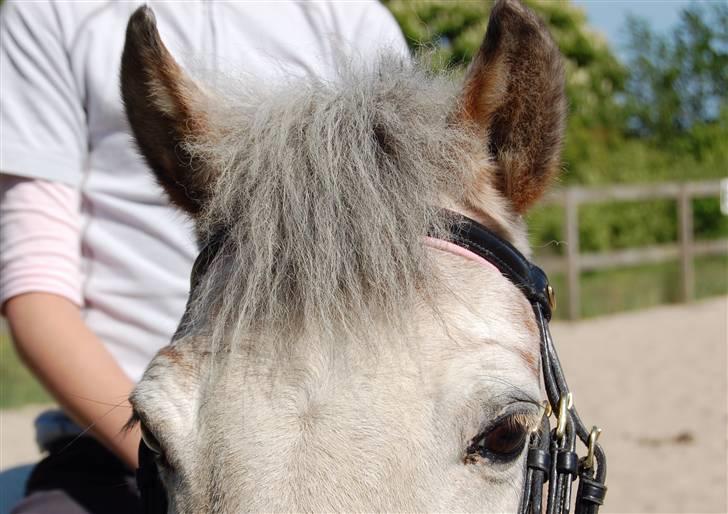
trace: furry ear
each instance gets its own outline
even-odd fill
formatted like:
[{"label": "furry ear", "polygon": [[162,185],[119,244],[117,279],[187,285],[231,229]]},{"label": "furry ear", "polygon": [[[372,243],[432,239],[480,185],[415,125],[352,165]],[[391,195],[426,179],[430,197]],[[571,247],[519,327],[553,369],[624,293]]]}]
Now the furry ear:
[{"label": "furry ear", "polygon": [[204,164],[186,151],[184,144],[186,140],[196,137],[208,130],[204,109],[206,99],[204,93],[183,71],[170,54],[160,38],[153,12],[145,5],[135,11],[128,23],[121,67],[121,91],[128,120],[140,151],[174,204],[193,215],[201,211],[210,193],[212,173]]},{"label": "furry ear", "polygon": [[485,38],[467,73],[457,115],[461,121],[474,125],[487,146],[497,168],[495,185],[510,201],[516,212],[523,213],[540,197],[559,168],[566,107],[562,58],[544,23],[518,0],[499,0],[492,9]]}]

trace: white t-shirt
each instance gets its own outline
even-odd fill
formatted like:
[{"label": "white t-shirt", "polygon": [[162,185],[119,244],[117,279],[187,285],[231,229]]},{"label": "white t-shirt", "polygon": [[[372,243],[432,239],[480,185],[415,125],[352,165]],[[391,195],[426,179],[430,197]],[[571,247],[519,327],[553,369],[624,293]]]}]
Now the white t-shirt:
[{"label": "white t-shirt", "polygon": [[[189,272],[197,251],[188,219],[172,209],[133,145],[120,98],[118,76],[127,20],[141,2],[43,2],[5,1],[0,15],[0,170],[5,174],[58,181],[77,189],[81,198],[81,246],[83,310],[87,324],[97,334],[133,381],[138,379],[152,356],[170,340],[184,309],[189,287]],[[275,80],[281,74],[328,76],[340,51],[372,60],[383,47],[404,53],[408,51],[397,24],[387,10],[377,2],[147,2],[155,12],[161,36],[172,53],[184,67],[240,72],[261,81]]]}]

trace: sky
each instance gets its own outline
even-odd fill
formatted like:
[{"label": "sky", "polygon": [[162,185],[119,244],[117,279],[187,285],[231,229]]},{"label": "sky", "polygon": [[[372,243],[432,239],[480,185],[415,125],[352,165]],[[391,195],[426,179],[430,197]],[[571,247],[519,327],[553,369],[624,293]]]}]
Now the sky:
[{"label": "sky", "polygon": [[667,31],[679,20],[679,12],[692,2],[685,0],[574,0],[573,3],[585,9],[590,25],[606,36],[607,40],[618,55],[623,55],[622,51],[625,41],[624,29],[626,20],[629,13],[645,18],[656,31],[663,32]]}]

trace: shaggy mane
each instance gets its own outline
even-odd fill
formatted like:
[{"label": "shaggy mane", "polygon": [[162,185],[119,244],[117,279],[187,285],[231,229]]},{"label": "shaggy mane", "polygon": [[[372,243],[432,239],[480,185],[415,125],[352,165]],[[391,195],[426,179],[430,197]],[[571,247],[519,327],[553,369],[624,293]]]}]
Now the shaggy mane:
[{"label": "shaggy mane", "polygon": [[307,78],[273,86],[238,81],[220,94],[208,113],[211,132],[204,140],[190,141],[186,150],[215,168],[218,175],[210,202],[199,223],[203,239],[223,227],[227,239],[192,296],[188,320],[193,326],[206,326],[216,340],[244,341],[255,333],[287,340],[303,333],[340,336],[367,333],[371,327],[400,323],[411,305],[425,293],[431,280],[421,241],[429,226],[439,226],[437,211],[446,199],[460,199],[467,174],[476,167],[468,160],[483,153],[474,136],[448,123],[456,100],[453,80],[424,71],[426,66],[409,64],[398,57],[383,56],[375,67],[367,69],[341,65],[334,80]]}]

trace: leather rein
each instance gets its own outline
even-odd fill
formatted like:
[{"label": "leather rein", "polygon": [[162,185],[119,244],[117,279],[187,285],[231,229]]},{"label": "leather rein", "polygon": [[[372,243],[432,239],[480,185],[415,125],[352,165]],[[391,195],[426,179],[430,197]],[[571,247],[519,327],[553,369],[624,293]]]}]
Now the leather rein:
[{"label": "leather rein", "polygon": [[[519,514],[568,514],[574,506],[574,514],[596,514],[606,495],[606,455],[597,441],[601,430],[594,426],[590,431],[581,420],[573,404],[573,400],[550,333],[549,324],[555,304],[554,293],[545,273],[530,261],[510,243],[479,223],[467,217],[446,211],[449,222],[449,242],[483,259],[494,266],[522,292],[532,306],[540,332],[541,367],[548,401],[540,427],[530,438],[526,459],[526,472]],[[137,481],[145,514],[159,514],[167,512],[167,495],[157,469],[154,453],[142,442],[139,449],[139,468],[137,472]],[[193,267],[191,279],[193,289],[220,249],[226,237],[224,230],[214,234],[202,249]],[[587,455],[579,459],[576,451],[577,439],[586,447]],[[555,427],[551,428],[551,415],[555,418]],[[576,500],[572,503],[572,496],[576,485]]]}]

